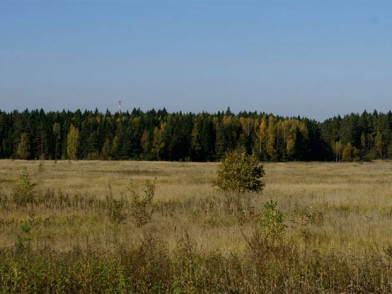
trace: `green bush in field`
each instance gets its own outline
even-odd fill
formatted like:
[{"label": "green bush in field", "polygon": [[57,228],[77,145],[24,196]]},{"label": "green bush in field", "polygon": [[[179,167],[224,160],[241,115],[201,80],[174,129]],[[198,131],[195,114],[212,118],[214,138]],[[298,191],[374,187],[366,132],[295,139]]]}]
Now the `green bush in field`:
[{"label": "green bush in field", "polygon": [[286,227],[284,223],[285,217],[282,212],[277,209],[277,202],[271,201],[264,204],[261,216],[259,222],[262,233],[267,237],[271,237],[272,239],[276,239],[282,236]]},{"label": "green bush in field", "polygon": [[261,192],[264,185],[261,179],[263,178],[264,172],[263,167],[255,155],[248,155],[244,149],[236,149],[235,151],[227,151],[219,166],[217,173],[217,178],[215,183],[222,191],[245,192]]},{"label": "green bush in field", "polygon": [[22,172],[19,177],[18,183],[13,192],[13,201],[18,205],[24,206],[25,205],[29,203],[33,203],[34,201],[34,191],[33,189],[36,184],[31,181],[30,177],[26,168],[23,168]]},{"label": "green bush in field", "polygon": [[132,195],[132,197],[130,205],[131,215],[134,220],[137,227],[141,227],[150,222],[154,209],[152,203],[155,193],[156,181],[151,182],[147,180],[146,183],[146,188],[143,195],[140,194],[132,181],[130,183],[129,190]]}]

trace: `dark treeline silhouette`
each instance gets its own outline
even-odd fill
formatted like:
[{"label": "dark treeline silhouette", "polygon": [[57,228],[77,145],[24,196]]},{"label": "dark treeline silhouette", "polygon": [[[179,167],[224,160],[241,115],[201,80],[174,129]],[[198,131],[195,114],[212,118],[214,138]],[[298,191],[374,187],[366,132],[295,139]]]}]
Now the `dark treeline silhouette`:
[{"label": "dark treeline silhouette", "polygon": [[251,153],[255,154],[263,161],[348,161],[392,158],[392,113],[367,112],[333,117],[322,122],[300,117],[282,117],[264,113],[250,112],[241,112],[234,115],[229,108],[226,112],[208,113],[168,113],[165,109],[144,112],[135,108],[131,113],[102,113],[95,111],[78,111],[46,112],[42,110],[5,112],[0,110],[0,158],[41,159],[100,159],[125,160],[130,159],[145,160],[194,161],[215,161],[220,159],[227,150],[241,146]]}]

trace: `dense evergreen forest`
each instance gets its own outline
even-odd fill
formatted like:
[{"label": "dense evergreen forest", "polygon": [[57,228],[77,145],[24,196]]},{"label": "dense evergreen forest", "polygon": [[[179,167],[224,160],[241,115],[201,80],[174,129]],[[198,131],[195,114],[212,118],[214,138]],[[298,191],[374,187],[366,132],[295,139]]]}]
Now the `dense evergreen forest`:
[{"label": "dense evergreen forest", "polygon": [[102,113],[95,111],[78,111],[46,112],[42,110],[5,112],[0,110],[0,158],[41,159],[80,159],[127,160],[210,161],[219,160],[226,150],[242,146],[250,153],[256,154],[262,161],[348,161],[392,158],[392,113],[367,112],[333,117],[322,122],[300,117],[281,117],[270,114],[253,112],[241,112],[234,115],[229,108],[226,112],[208,113],[168,113],[165,109],[144,112],[135,108],[131,113]]}]

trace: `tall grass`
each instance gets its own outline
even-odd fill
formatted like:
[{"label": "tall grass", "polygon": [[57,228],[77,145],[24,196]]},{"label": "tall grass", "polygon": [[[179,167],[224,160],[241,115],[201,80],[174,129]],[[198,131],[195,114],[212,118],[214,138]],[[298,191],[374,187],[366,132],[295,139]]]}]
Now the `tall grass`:
[{"label": "tall grass", "polygon": [[[211,186],[216,170],[216,164],[132,162],[52,162],[0,161],[0,293],[278,293],[392,293],[392,249],[390,245],[392,210],[392,164],[388,162],[334,164],[330,163],[274,163],[264,165],[266,185],[263,194],[223,195]],[[145,186],[146,180],[156,179],[156,183]],[[28,193],[19,189],[28,182]],[[127,189],[131,178],[134,183],[133,189]]]}]

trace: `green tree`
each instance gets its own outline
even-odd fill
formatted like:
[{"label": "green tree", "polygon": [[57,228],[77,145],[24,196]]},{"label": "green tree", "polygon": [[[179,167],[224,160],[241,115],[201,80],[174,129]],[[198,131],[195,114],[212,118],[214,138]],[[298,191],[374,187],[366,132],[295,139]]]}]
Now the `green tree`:
[{"label": "green tree", "polygon": [[363,154],[365,154],[366,151],[367,153],[367,146],[368,146],[367,142],[367,138],[364,132],[362,132],[361,137],[361,146]]},{"label": "green tree", "polygon": [[120,159],[120,154],[119,150],[120,150],[121,141],[120,137],[116,135],[113,139],[110,150],[111,157],[114,159]]},{"label": "green tree", "polygon": [[99,151],[98,147],[99,143],[99,140],[97,132],[93,131],[88,137],[86,141],[85,147],[87,155],[87,159],[92,160],[100,159],[99,158]]},{"label": "green tree", "polygon": [[239,123],[241,132],[240,139],[240,145],[242,145],[249,152],[251,151],[252,139],[253,130],[255,123],[253,118],[249,117],[240,117],[239,119]]},{"label": "green tree", "polygon": [[384,142],[382,133],[379,131],[378,131],[375,138],[375,149],[377,153],[377,155],[381,158],[383,158],[385,153],[384,151],[385,147],[385,142]]},{"label": "green tree", "polygon": [[192,132],[191,133],[191,157],[193,161],[210,161],[214,160],[215,144],[215,132],[213,123],[210,115],[203,113],[198,115],[195,119]]},{"label": "green tree", "polygon": [[60,124],[56,122],[56,123],[53,124],[52,131],[54,139],[54,158],[57,159],[61,157],[61,129]]},{"label": "green tree", "polygon": [[194,158],[199,159],[202,148],[200,141],[200,134],[199,127],[199,123],[196,121],[194,124],[194,126],[191,135],[191,145],[193,156]]}]

